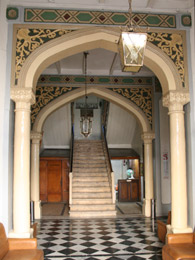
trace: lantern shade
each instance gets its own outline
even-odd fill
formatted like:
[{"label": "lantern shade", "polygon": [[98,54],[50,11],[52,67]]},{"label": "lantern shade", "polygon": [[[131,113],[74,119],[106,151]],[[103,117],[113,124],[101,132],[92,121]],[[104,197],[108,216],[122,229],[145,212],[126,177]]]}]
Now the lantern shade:
[{"label": "lantern shade", "polygon": [[138,72],[143,65],[144,53],[147,40],[147,35],[146,33],[128,32],[122,32],[120,37],[119,44],[119,50],[121,59],[122,71],[127,72]]},{"label": "lantern shade", "polygon": [[90,117],[85,116],[81,118],[80,124],[81,130],[81,134],[87,138],[92,132],[92,122]]}]

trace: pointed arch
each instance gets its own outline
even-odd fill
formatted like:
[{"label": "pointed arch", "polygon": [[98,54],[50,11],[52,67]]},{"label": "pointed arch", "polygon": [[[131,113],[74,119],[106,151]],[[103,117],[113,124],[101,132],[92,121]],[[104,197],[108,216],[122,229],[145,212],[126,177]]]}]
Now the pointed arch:
[{"label": "pointed arch", "polygon": [[[18,88],[32,88],[35,92],[37,80],[40,75],[44,69],[53,63],[57,61],[67,57],[84,51],[93,49],[100,48],[106,49],[114,52],[118,52],[118,42],[120,34],[120,29],[107,28],[91,27],[89,28],[81,29],[64,35],[60,37],[50,41],[44,44],[38,48],[28,57],[23,66],[20,73],[18,81]],[[164,95],[170,91],[178,90],[182,90],[182,83],[177,69],[175,65],[171,59],[161,50],[159,48],[148,42],[146,48],[144,64],[145,65],[154,72],[157,76],[161,83],[163,94]]]},{"label": "pointed arch", "polygon": [[[88,90],[88,95],[93,94],[104,99],[114,103],[122,108],[126,110],[130,113],[134,115],[140,124],[142,128],[143,132],[151,132],[151,127],[147,118],[141,109],[140,109],[133,103],[125,98],[121,96],[120,96],[112,91],[104,88],[93,86],[95,87],[89,87]],[[75,90],[61,96],[56,99],[43,108],[38,115],[33,126],[33,131],[36,132],[42,132],[42,130],[44,123],[46,119],[50,114],[64,105],[69,103],[85,95],[85,90],[82,88]]]}]

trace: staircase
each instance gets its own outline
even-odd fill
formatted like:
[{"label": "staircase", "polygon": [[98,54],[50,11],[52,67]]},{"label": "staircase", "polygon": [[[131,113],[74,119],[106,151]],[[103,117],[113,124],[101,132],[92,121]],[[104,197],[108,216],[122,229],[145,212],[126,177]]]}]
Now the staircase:
[{"label": "staircase", "polygon": [[70,217],[107,217],[116,216],[115,205],[113,202],[112,193],[111,176],[109,170],[107,166],[107,161],[103,142],[100,140],[96,141],[86,140],[75,140],[74,145],[72,179],[72,202],[70,205]]}]

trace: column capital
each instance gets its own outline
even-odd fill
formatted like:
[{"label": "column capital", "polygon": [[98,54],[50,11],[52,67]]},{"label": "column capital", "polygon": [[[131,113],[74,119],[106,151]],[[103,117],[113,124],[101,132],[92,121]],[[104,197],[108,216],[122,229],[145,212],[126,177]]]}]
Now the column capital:
[{"label": "column capital", "polygon": [[18,102],[30,103],[31,105],[35,103],[35,95],[32,90],[33,89],[27,88],[11,88],[11,98],[13,101],[17,103]]},{"label": "column capital", "polygon": [[155,133],[151,132],[146,132],[142,134],[141,137],[144,142],[145,145],[147,143],[148,144],[152,143],[152,140],[155,139]]},{"label": "column capital", "polygon": [[39,144],[42,138],[42,133],[38,132],[31,131],[30,137],[32,141],[32,143],[36,143]]},{"label": "column capital", "polygon": [[163,100],[163,106],[168,107],[170,112],[175,111],[183,111],[183,106],[189,102],[190,100],[190,96],[188,92],[171,92],[171,91],[166,95],[164,96],[162,102]]}]

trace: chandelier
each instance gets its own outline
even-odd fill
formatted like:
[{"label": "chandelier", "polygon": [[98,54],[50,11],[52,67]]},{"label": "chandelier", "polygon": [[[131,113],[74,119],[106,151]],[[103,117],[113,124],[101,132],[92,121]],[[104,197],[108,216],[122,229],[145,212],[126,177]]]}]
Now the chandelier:
[{"label": "chandelier", "polygon": [[144,53],[147,40],[147,34],[145,33],[141,33],[135,32],[134,27],[133,29],[132,14],[132,0],[128,0],[129,2],[129,19],[128,24],[126,30],[121,33],[119,41],[119,51],[121,60],[122,70],[122,71],[127,72],[139,72],[139,71],[143,65]]},{"label": "chandelier", "polygon": [[92,132],[92,121],[90,115],[89,117],[87,99],[88,99],[87,92],[87,55],[89,54],[88,52],[84,52],[84,65],[85,81],[85,102],[83,112],[84,110],[84,116],[81,116],[80,124],[81,132],[82,135],[87,138]]}]

